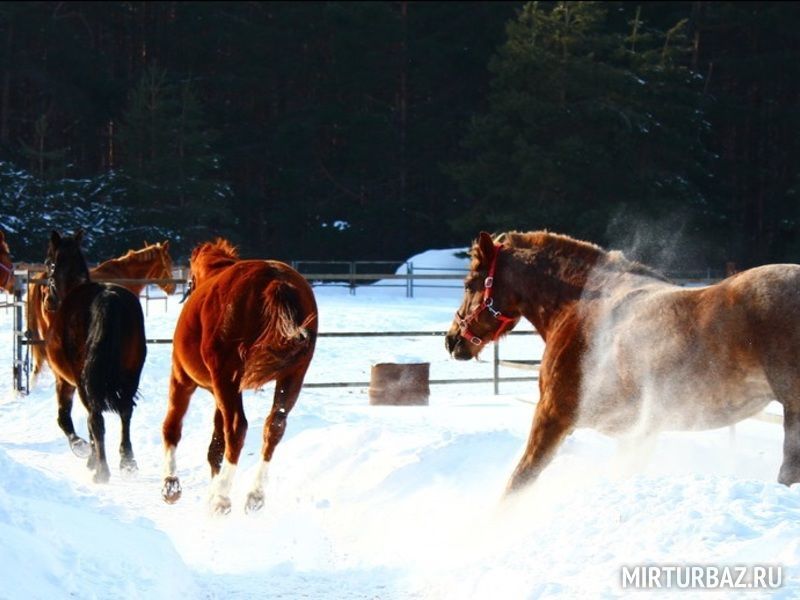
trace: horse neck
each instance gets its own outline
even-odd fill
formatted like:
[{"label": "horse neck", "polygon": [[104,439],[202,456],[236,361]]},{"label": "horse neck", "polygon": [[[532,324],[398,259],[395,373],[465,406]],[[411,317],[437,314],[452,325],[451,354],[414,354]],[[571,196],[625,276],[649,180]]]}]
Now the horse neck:
[{"label": "horse neck", "polygon": [[75,271],[69,274],[70,278],[63,283],[64,289],[58,291],[60,295],[65,295],[72,291],[75,288],[92,280],[92,278],[87,265],[83,262]]},{"label": "horse neck", "polygon": [[144,273],[144,278],[160,278],[164,277],[167,278],[171,277],[171,272],[166,272],[164,262],[160,254],[154,251],[149,259],[143,261]]},{"label": "horse neck", "polygon": [[512,292],[518,300],[520,313],[533,325],[545,340],[548,333],[564,314],[570,310],[582,297],[596,260],[591,259],[572,257],[565,253],[549,249],[521,250],[513,251],[508,253],[507,276],[504,281],[513,285]]},{"label": "horse neck", "polygon": [[212,256],[203,257],[192,266],[192,270],[199,285],[207,279],[216,275],[223,270],[240,261],[235,257],[214,255]]},{"label": "horse neck", "polygon": [[[150,259],[143,259],[137,254],[132,254],[125,257],[116,259],[111,259],[100,264],[92,270],[92,276],[95,280],[99,278],[106,279],[112,279],[116,278],[125,279],[144,279],[150,277],[155,266],[161,265],[159,260],[155,262]],[[124,283],[122,285],[138,295],[146,285],[142,283]]]},{"label": "horse neck", "polygon": [[102,263],[95,268],[95,272],[100,273],[104,276],[116,275],[128,278],[138,278],[145,277],[150,274],[154,265],[158,263],[149,258],[144,258],[139,254],[131,254],[124,257],[109,260]]}]

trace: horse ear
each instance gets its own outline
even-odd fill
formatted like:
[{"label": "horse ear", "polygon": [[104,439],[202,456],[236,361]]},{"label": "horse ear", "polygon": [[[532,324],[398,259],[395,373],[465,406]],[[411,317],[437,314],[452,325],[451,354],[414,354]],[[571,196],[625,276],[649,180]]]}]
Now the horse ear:
[{"label": "horse ear", "polygon": [[162,248],[165,250],[167,250],[169,246],[169,240],[165,240],[162,244]]},{"label": "horse ear", "polygon": [[493,258],[495,251],[494,242],[490,234],[482,230],[479,235],[477,246],[478,250],[478,258],[481,264],[488,264]]},{"label": "horse ear", "polygon": [[84,234],[84,229],[80,228],[75,232],[74,237],[77,243],[80,244],[82,241]]},{"label": "horse ear", "polygon": [[61,237],[57,230],[52,230],[51,234],[50,241],[53,246],[58,246],[61,241]]}]

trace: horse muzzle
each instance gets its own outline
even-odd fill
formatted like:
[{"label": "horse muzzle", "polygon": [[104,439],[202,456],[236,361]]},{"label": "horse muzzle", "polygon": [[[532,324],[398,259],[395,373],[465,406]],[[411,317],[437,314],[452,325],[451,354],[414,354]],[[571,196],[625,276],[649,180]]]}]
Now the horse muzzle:
[{"label": "horse muzzle", "polygon": [[58,299],[56,295],[52,293],[45,295],[43,302],[44,309],[48,312],[56,312],[59,307],[59,303]]},{"label": "horse muzzle", "polygon": [[43,307],[46,312],[55,312],[58,310],[60,303],[60,299],[52,279],[50,279],[45,287],[44,286],[42,297],[42,303]]},{"label": "horse muzzle", "polygon": [[185,287],[184,292],[179,302],[180,303],[184,303],[194,290],[194,279],[189,279]]},{"label": "horse muzzle", "polygon": [[458,333],[448,333],[445,337],[445,345],[448,352],[451,356],[457,360],[470,360],[474,357],[468,344],[464,342],[467,341]]}]

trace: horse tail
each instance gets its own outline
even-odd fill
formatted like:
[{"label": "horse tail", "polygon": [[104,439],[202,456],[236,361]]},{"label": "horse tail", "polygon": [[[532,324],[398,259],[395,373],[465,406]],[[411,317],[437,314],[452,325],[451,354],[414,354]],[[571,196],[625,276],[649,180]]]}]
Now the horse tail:
[{"label": "horse tail", "polygon": [[31,351],[34,361],[34,378],[38,375],[46,361],[46,352],[44,343],[46,325],[43,314],[44,308],[43,286],[32,283],[28,283],[28,293],[26,314],[27,330],[27,336],[30,340],[41,342],[30,345]]},{"label": "horse tail", "polygon": [[[131,305],[117,290],[104,289],[93,301],[90,307],[90,318],[81,380],[89,410],[117,412],[121,414],[131,413],[135,404],[134,398],[138,388],[140,369],[127,369],[124,363],[126,332],[135,321],[136,312],[131,310]],[[144,350],[143,320],[140,307],[136,298],[142,335],[140,341]]]},{"label": "horse tail", "polygon": [[316,339],[316,327],[312,327],[318,317],[316,313],[309,314],[301,319],[300,311],[301,303],[300,290],[294,285],[286,281],[272,280],[263,291],[262,329],[257,339],[249,345],[241,344],[239,350],[245,366],[239,390],[257,388],[274,379],[278,372],[295,362],[302,355],[313,350]]}]

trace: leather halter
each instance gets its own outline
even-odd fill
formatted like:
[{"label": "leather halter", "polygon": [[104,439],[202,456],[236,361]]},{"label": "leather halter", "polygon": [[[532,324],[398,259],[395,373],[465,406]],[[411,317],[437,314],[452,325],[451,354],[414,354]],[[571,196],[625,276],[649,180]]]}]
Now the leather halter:
[{"label": "leather halter", "polygon": [[484,281],[483,301],[477,306],[464,318],[457,314],[459,321],[460,335],[473,344],[479,346],[485,343],[480,336],[475,335],[470,329],[470,325],[476,321],[480,314],[484,311],[490,312],[492,316],[498,323],[497,328],[493,334],[491,341],[497,340],[503,332],[515,322],[516,318],[505,315],[500,311],[493,307],[493,299],[492,295],[493,291],[494,277],[498,258],[502,245],[494,244],[495,251],[491,261],[486,279]]},{"label": "leather halter", "polygon": [[[58,304],[60,300],[56,287],[54,275],[55,263],[50,259],[45,260],[46,273],[46,286],[51,300],[49,305],[45,301],[45,296],[42,297],[42,302],[46,312],[56,312],[58,308]],[[55,303],[55,308],[50,308],[54,305]]]}]

